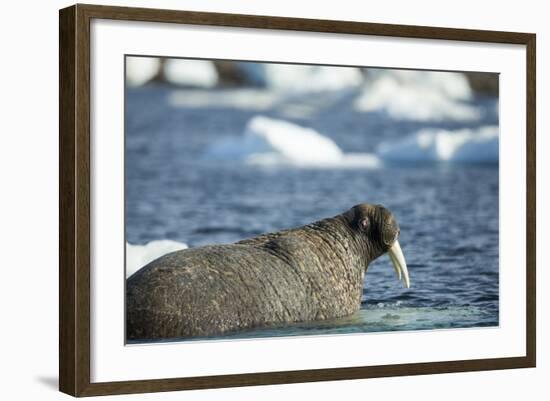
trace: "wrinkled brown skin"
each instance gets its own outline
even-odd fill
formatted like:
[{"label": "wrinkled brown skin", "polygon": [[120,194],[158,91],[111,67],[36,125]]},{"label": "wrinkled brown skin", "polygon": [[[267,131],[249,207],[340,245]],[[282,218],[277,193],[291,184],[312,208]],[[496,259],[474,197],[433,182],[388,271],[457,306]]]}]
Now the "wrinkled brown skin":
[{"label": "wrinkled brown skin", "polygon": [[320,320],[350,315],[359,309],[366,269],[371,261],[387,251],[398,235],[399,229],[391,213],[381,206],[361,204],[340,215],[297,228],[263,235],[228,245],[214,245],[183,250],[168,254],[152,262],[127,279],[127,340],[148,340],[218,335],[238,330],[297,322]]}]

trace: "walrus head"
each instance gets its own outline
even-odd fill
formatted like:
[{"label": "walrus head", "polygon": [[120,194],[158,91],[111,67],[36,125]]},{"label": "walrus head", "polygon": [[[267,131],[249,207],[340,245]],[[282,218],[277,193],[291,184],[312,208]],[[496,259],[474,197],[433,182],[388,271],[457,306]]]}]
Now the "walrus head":
[{"label": "walrus head", "polygon": [[373,260],[387,252],[389,256],[397,275],[398,279],[403,281],[406,288],[410,287],[409,275],[405,259],[398,240],[400,229],[392,213],[387,209],[381,205],[373,205],[365,203],[354,206],[343,215],[354,231],[359,233],[359,236],[364,238],[369,256],[369,260]]}]

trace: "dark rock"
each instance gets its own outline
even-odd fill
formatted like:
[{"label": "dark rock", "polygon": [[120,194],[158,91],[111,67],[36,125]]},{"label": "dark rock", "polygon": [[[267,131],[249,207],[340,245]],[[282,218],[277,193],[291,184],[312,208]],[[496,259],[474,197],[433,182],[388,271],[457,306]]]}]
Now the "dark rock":
[{"label": "dark rock", "polygon": [[472,89],[476,93],[489,96],[498,97],[499,93],[499,76],[497,73],[477,72],[464,72]]}]

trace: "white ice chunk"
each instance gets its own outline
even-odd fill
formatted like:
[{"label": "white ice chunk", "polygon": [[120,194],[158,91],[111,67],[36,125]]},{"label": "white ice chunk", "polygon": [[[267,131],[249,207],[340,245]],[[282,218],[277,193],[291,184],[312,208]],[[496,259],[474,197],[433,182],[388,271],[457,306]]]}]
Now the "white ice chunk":
[{"label": "white ice chunk", "polygon": [[352,168],[377,167],[378,159],[375,155],[367,153],[344,153],[332,139],[322,135],[313,129],[297,125],[286,121],[260,116],[254,116],[248,123],[243,135],[235,138],[231,137],[222,139],[210,146],[206,154],[206,159],[225,160],[238,160],[250,164],[269,166],[280,165],[289,165],[297,167],[318,168]]},{"label": "white ice chunk", "polygon": [[472,98],[472,91],[464,74],[460,73],[420,71],[407,71],[382,70],[369,73],[371,75],[362,93],[355,101],[355,108],[360,111],[370,112],[375,111],[384,111],[391,117],[398,120],[431,121],[453,120],[458,121],[469,121],[478,120],[481,116],[480,110],[476,107],[465,102]]},{"label": "white ice chunk", "polygon": [[485,126],[477,129],[464,129],[453,131],[441,129],[425,129],[399,140],[383,142],[378,148],[377,153],[382,160],[392,162],[448,162],[471,163],[498,163],[499,157],[499,132],[497,126]]},{"label": "white ice chunk", "polygon": [[126,57],[126,81],[129,86],[135,87],[143,85],[155,77],[160,72],[160,59],[153,57]]},{"label": "white ice chunk", "polygon": [[210,88],[215,86],[218,82],[218,74],[214,65],[211,61],[203,60],[173,59],[167,59],[164,64],[164,75],[166,80],[171,83],[176,85],[193,87]]},{"label": "white ice chunk", "polygon": [[184,243],[171,240],[155,240],[143,245],[137,245],[126,243],[126,277],[130,276],[143,267],[152,261],[168,253],[174,252],[189,247]]}]

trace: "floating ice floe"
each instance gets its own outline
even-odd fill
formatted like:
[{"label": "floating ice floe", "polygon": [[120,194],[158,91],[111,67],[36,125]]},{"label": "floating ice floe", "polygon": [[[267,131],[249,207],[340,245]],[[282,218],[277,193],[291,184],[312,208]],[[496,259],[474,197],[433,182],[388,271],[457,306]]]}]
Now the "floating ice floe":
[{"label": "floating ice floe", "polygon": [[140,86],[150,81],[160,73],[161,64],[160,59],[153,57],[126,57],[126,81],[129,86],[135,87]]},{"label": "floating ice floe", "polygon": [[389,162],[406,162],[410,163],[435,162],[480,163],[499,163],[499,131],[497,126],[486,126],[476,129],[466,129],[451,131],[440,129],[425,129],[402,139],[382,143],[377,150],[377,155],[383,160]]},{"label": "floating ice floe", "polygon": [[466,102],[472,98],[472,91],[465,75],[461,73],[423,71],[369,70],[370,76],[361,95],[355,100],[355,108],[359,111],[384,111],[392,118],[400,120],[431,121],[440,121],[444,120],[465,121],[478,120],[481,116],[480,109]]},{"label": "floating ice floe", "polygon": [[222,108],[260,112],[265,111],[275,111],[282,116],[290,118],[306,119],[316,115],[320,111],[340,102],[347,95],[347,91],[340,91],[324,92],[322,96],[313,96],[308,93],[299,93],[261,88],[222,88],[210,90],[196,89],[178,89],[171,91],[168,100],[170,106],[181,108],[213,109]]},{"label": "floating ice floe", "polygon": [[189,247],[184,243],[171,240],[155,240],[143,245],[137,245],[126,243],[126,277],[129,277],[137,271],[152,261],[168,253],[177,251]]},{"label": "floating ice floe", "polygon": [[497,126],[486,126],[476,129],[465,129],[453,131],[441,129],[425,129],[400,139],[383,142],[378,146],[376,153],[344,153],[333,140],[310,128],[303,127],[286,121],[260,116],[256,116],[249,121],[242,136],[223,138],[209,147],[204,157],[206,160],[229,161],[240,161],[247,164],[267,166],[289,166],[301,168],[377,168],[384,162],[393,163],[429,163],[433,162],[470,163],[499,163],[499,134]]},{"label": "floating ice floe", "polygon": [[238,109],[260,111],[269,109],[275,106],[281,97],[278,93],[261,89],[251,88],[231,90],[215,90],[209,91],[197,89],[181,89],[172,91],[168,99],[170,105],[175,107],[194,108],[221,108]]},{"label": "floating ice floe", "polygon": [[333,67],[309,65],[257,63],[242,62],[238,64],[239,69],[244,73],[249,81],[257,85],[277,90],[292,92],[310,92],[333,91],[361,85],[364,79],[360,69],[353,67]]},{"label": "floating ice floe", "polygon": [[211,88],[217,85],[218,81],[218,74],[214,65],[211,61],[203,60],[173,59],[166,59],[164,65],[163,71],[166,81],[175,85],[184,86],[206,88]]},{"label": "floating ice floe", "polygon": [[225,138],[210,146],[205,155],[206,159],[227,161],[236,160],[249,164],[269,166],[282,165],[289,165],[297,167],[318,168],[370,168],[378,166],[378,158],[374,155],[366,153],[344,153],[334,141],[310,128],[300,126],[286,121],[274,119],[262,116],[256,116],[249,121],[242,136],[235,138]]}]

